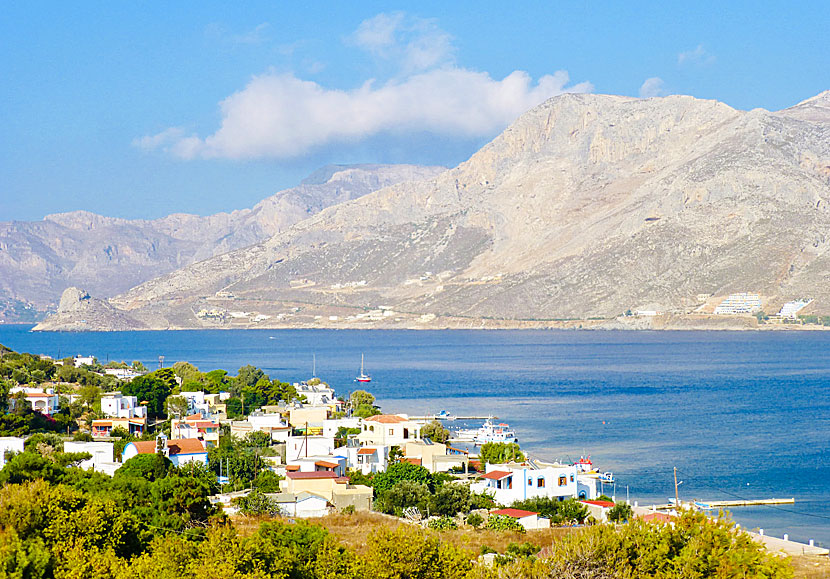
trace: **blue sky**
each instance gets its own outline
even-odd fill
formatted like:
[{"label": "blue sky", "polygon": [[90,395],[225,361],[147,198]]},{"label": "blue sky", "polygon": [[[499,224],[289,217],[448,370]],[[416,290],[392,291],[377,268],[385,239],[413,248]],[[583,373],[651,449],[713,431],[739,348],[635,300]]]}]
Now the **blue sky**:
[{"label": "blue sky", "polygon": [[3,2],[0,20],[0,220],[38,220],[48,213],[82,209],[119,217],[154,218],[175,212],[210,213],[248,207],[328,163],[390,162],[454,165],[464,160],[526,109],[564,90],[643,96],[684,94],[720,100],[739,109],[782,109],[830,88],[827,29],[830,22],[830,2],[642,2],[637,9],[618,2],[422,2],[418,3],[320,2],[314,4],[278,2],[217,3],[209,2],[20,2]]}]

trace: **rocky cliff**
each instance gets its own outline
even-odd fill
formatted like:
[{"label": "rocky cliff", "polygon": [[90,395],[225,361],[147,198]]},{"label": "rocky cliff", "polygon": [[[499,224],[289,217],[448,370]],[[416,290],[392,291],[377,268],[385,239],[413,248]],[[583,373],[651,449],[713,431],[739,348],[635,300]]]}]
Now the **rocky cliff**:
[{"label": "rocky cliff", "polygon": [[296,187],[279,192],[249,209],[207,216],[176,214],[150,221],[117,219],[82,211],[49,215],[39,222],[0,222],[0,316],[14,304],[25,303],[35,305],[27,310],[31,313],[54,306],[65,287],[76,285],[82,286],[99,297],[110,297],[148,280],[195,262],[261,241],[332,205],[357,198],[377,189],[402,181],[426,179],[434,176],[445,168],[403,165],[326,166]]},{"label": "rocky cliff", "polygon": [[613,318],[628,310],[654,310],[675,316],[710,311],[716,297],[739,291],[759,292],[770,310],[789,298],[813,297],[812,311],[830,313],[828,233],[830,222],[830,126],[827,116],[829,92],[780,112],[734,110],[725,104],[682,96],[642,99],[597,95],[561,95],[528,112],[466,162],[428,181],[401,183],[327,209],[255,245],[198,262],[138,286],[109,301],[147,327],[246,327],[250,325],[383,326],[547,325],[563,319]]}]

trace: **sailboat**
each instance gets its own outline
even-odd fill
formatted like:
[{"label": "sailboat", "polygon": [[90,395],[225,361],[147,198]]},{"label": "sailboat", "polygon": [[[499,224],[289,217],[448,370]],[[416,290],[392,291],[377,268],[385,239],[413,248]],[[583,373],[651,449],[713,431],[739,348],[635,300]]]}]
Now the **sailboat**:
[{"label": "sailboat", "polygon": [[355,382],[367,383],[371,382],[371,377],[364,372],[364,356],[365,355],[361,354],[361,367],[359,376],[355,378]]}]

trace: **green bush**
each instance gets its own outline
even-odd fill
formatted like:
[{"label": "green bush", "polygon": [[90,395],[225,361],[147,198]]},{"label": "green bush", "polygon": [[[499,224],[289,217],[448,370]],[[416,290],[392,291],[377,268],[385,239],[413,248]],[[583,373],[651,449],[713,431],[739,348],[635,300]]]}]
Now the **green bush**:
[{"label": "green bush", "polygon": [[478,513],[474,512],[467,515],[465,522],[469,525],[477,529],[484,521],[483,517]]},{"label": "green bush", "polygon": [[458,528],[457,524],[453,518],[446,516],[441,516],[441,517],[430,519],[428,523],[428,528],[435,530],[453,530]]},{"label": "green bush", "polygon": [[523,526],[515,518],[503,515],[491,515],[488,519],[485,528],[496,531],[514,531],[522,533],[526,532]]}]

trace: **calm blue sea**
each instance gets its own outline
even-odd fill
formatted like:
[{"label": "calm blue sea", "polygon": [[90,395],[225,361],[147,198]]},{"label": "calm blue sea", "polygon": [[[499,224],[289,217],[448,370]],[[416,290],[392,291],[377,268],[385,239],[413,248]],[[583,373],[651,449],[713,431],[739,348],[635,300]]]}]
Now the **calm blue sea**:
[{"label": "calm blue sea", "polygon": [[672,468],[678,468],[681,498],[710,499],[796,497],[794,506],[735,508],[732,517],[742,525],[798,540],[814,538],[819,545],[830,546],[830,332],[611,332],[589,331],[402,331],[272,330],[93,333],[30,333],[28,326],[0,326],[0,343],[20,351],[63,357],[89,353],[103,360],[140,360],[151,368],[158,367],[158,355],[165,355],[165,366],[184,359],[205,371],[221,367],[233,373],[246,363],[261,367],[273,378],[293,382],[311,377],[314,354],[317,374],[344,395],[354,388],[361,353],[365,353],[366,371],[374,377],[370,387],[386,411],[416,414],[444,410],[458,414],[494,414],[515,428],[525,450],[542,459],[576,459],[588,453],[599,468],[615,472],[617,485],[605,491],[643,503],[664,502],[674,494]]}]

